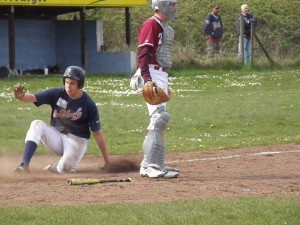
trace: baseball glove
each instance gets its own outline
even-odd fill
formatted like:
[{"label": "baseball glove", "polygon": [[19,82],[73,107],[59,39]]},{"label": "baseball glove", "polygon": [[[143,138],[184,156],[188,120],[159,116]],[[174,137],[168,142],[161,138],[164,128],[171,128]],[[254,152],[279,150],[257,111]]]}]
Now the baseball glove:
[{"label": "baseball glove", "polygon": [[146,102],[152,105],[155,105],[163,103],[169,101],[170,97],[170,96],[167,95],[164,90],[151,81],[148,81],[144,86],[142,92],[144,98]]},{"label": "baseball glove", "polygon": [[18,85],[15,85],[14,90],[14,95],[16,99],[20,99],[25,96],[24,86],[20,84],[16,84]]}]

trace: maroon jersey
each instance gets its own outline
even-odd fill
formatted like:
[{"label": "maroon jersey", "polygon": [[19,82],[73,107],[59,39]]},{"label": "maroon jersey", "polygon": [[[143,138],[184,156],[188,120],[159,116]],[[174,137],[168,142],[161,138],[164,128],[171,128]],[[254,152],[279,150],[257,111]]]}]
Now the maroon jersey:
[{"label": "maroon jersey", "polygon": [[158,46],[162,44],[163,29],[162,28],[157,21],[155,17],[152,17],[148,19],[140,26],[138,37],[138,47],[137,62],[138,68],[142,69],[141,70],[141,74],[144,80],[144,81],[151,80],[151,77],[149,71],[149,64],[158,64],[155,56]]}]

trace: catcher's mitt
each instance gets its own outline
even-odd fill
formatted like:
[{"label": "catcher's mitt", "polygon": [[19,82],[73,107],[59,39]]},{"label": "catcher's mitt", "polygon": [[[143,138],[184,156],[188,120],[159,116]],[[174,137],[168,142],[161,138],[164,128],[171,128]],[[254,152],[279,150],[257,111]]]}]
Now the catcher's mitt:
[{"label": "catcher's mitt", "polygon": [[24,86],[20,84],[16,84],[18,85],[15,85],[14,90],[14,95],[16,99],[20,99],[25,96]]},{"label": "catcher's mitt", "polygon": [[150,81],[144,85],[142,92],[144,98],[146,102],[152,105],[155,105],[163,103],[169,101],[170,97],[170,96],[167,95],[163,89],[157,86],[156,85],[156,84]]}]

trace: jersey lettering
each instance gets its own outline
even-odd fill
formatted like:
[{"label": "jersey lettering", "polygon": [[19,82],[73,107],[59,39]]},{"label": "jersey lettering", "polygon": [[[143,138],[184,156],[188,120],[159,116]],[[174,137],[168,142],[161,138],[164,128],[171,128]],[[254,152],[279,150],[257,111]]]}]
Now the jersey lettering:
[{"label": "jersey lettering", "polygon": [[163,33],[159,33],[159,37],[158,46],[160,46],[162,44],[163,40]]},{"label": "jersey lettering", "polygon": [[212,24],[213,30],[216,30],[217,28],[221,28],[221,25],[219,21],[217,22],[213,22]]},{"label": "jersey lettering", "polygon": [[54,118],[71,119],[72,121],[80,119],[82,115],[82,108],[79,108],[76,112],[72,113],[72,112],[69,111],[71,110],[66,110],[64,109],[59,111],[59,112],[56,110],[54,110],[53,115]]}]

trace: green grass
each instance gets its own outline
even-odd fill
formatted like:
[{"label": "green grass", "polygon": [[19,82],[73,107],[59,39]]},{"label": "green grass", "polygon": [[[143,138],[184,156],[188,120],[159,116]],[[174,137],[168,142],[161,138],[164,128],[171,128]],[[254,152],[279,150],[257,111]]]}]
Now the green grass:
[{"label": "green grass", "polygon": [[[166,146],[167,152],[176,152],[234,148],[275,144],[298,143],[300,139],[300,126],[298,126],[298,113],[300,109],[298,88],[300,80],[300,70],[264,71],[250,71],[246,69],[239,72],[231,71],[201,71],[197,70],[183,71],[171,71],[171,82],[170,86],[173,91],[173,98],[168,104],[170,119],[166,133]],[[139,153],[148,121],[148,115],[141,96],[130,93],[129,86],[129,77],[125,76],[88,76],[85,89],[98,105],[104,135],[110,154],[134,154]],[[31,92],[41,91],[46,88],[62,86],[61,78],[56,76],[41,77],[19,77],[1,80],[0,89],[1,95],[0,124],[2,128],[0,132],[1,152],[10,153],[21,153],[23,148],[25,134],[32,120],[38,118],[49,123],[50,109],[47,105],[37,108],[32,104],[18,102],[12,98],[11,94],[13,85],[18,82],[26,84],[26,88]],[[98,149],[92,138],[89,147],[89,154],[98,154]],[[43,146],[40,152],[44,152]]]},{"label": "green grass", "polygon": [[171,203],[143,204],[133,204],[127,205],[123,204],[111,205],[85,206],[71,206],[67,207],[59,206],[35,206],[23,208],[19,207],[0,207],[0,224],[35,224],[39,225],[62,224],[70,224],[74,225],[89,224],[103,224],[108,225],[112,224],[133,225],[147,224],[166,225],[239,225],[243,224],[256,225],[298,225],[300,220],[300,213],[299,215],[300,206],[299,202],[280,199],[256,198],[241,198],[232,200],[202,200],[180,201],[175,201]]},{"label": "green grass", "polygon": [[[299,113],[300,109],[299,94],[300,70],[286,70],[268,71],[245,68],[239,71],[224,71],[176,70],[170,72],[171,76],[170,86],[173,91],[173,98],[168,104],[170,119],[165,135],[167,152],[203,151],[265,145],[299,143],[300,138]],[[254,225],[299,224],[300,218],[300,201],[277,199],[253,198],[240,198],[231,200],[202,200],[180,201],[156,204],[127,204],[84,206],[44,206],[22,207],[0,207],[0,224],[183,224],[249,224]],[[112,76],[87,76],[85,89],[98,105],[105,139],[111,155],[128,154],[140,154],[141,146],[148,121],[147,113],[141,96],[130,93],[129,88],[129,79],[126,75]],[[19,82],[26,84],[26,89],[32,93],[51,87],[62,87],[61,77],[53,75],[32,77],[27,76],[7,78],[0,81],[0,154],[22,154],[25,135],[32,119],[41,119],[49,123],[50,110],[48,106],[37,108],[33,105],[16,101],[12,97],[13,85]],[[100,154],[92,138],[89,145],[88,154]],[[41,144],[37,154],[46,154],[46,150]]]}]

